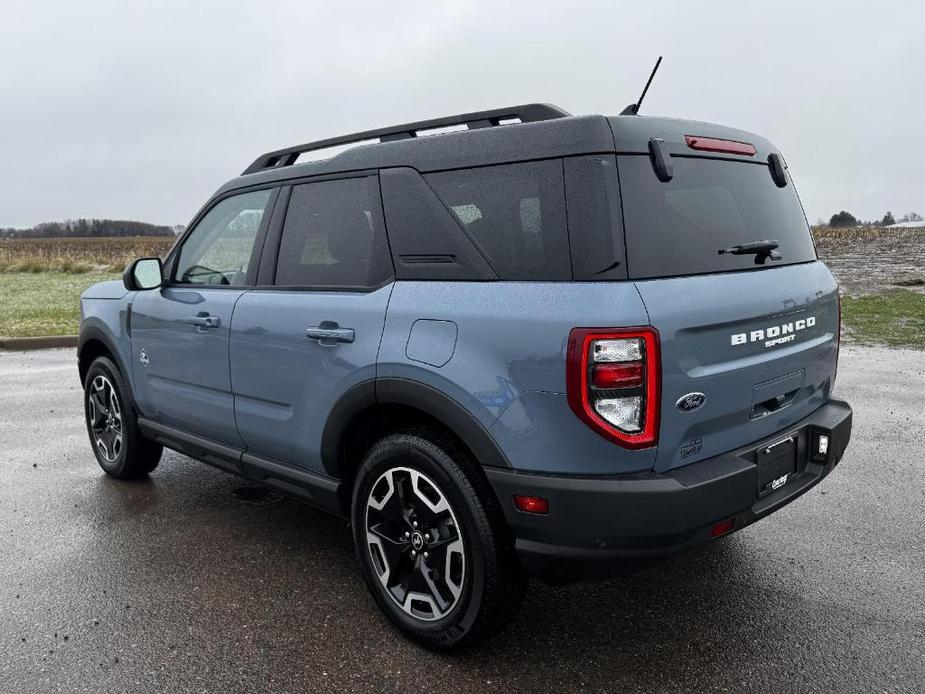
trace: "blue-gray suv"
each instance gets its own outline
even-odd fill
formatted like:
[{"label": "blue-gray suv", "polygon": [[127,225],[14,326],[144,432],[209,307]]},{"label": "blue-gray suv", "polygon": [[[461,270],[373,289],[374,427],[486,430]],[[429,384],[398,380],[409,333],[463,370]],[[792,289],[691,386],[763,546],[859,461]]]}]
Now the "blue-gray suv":
[{"label": "blue-gray suv", "polygon": [[386,128],[269,152],[216,192],[166,256],[134,261],[120,282],[99,283],[83,294],[79,357],[88,433],[95,456],[107,474],[134,479],[155,470],[164,446],[345,517],[351,526],[362,573],[376,602],[399,628],[429,647],[447,649],[473,642],[502,626],[521,602],[528,576],[559,583],[638,570],[684,549],[736,531],[791,502],[831,472],[845,453],[853,420],[848,404],[831,398],[839,351],[840,307],[836,281],[819,259],[785,160],[770,142],[754,134],[707,123],[632,115],[574,117],[551,105],[531,104]]}]

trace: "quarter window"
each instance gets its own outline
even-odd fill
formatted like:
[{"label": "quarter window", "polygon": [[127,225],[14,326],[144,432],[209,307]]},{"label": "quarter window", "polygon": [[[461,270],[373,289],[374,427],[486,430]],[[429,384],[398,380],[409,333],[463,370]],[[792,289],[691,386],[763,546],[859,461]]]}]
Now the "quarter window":
[{"label": "quarter window", "polygon": [[429,174],[425,178],[479,248],[500,278],[508,280],[557,280],[572,279],[567,236],[562,161],[555,160],[478,168]]},{"label": "quarter window", "polygon": [[240,286],[247,283],[248,273],[252,266],[257,235],[262,223],[272,190],[261,190],[226,198],[217,204],[203,217],[184,242],[180,252],[175,273],[176,282],[183,284]]}]

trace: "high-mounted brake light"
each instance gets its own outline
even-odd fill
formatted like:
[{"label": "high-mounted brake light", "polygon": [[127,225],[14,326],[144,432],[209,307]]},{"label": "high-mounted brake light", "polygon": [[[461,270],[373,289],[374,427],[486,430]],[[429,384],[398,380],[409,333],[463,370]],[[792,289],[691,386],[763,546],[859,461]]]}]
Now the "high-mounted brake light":
[{"label": "high-mounted brake light", "polygon": [[634,449],[649,447],[657,444],[660,390],[659,344],[657,331],[650,327],[624,329],[575,328],[570,332],[567,353],[567,393],[570,406],[577,416],[598,433],[624,447]]},{"label": "high-mounted brake light", "polygon": [[686,144],[692,149],[703,151],[751,156],[755,155],[757,151],[755,147],[749,143],[691,135],[685,135]]}]

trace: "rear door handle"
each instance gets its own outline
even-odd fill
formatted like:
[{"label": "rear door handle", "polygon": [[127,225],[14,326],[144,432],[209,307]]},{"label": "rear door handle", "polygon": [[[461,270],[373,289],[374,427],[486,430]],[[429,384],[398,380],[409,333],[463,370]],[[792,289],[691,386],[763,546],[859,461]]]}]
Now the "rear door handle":
[{"label": "rear door handle", "polygon": [[216,328],[220,326],[221,321],[219,316],[212,316],[208,314],[198,314],[187,319],[187,322],[199,328],[207,329]]},{"label": "rear door handle", "polygon": [[306,335],[308,339],[316,341],[325,346],[332,346],[338,343],[353,343],[355,339],[355,331],[351,328],[343,328],[333,321],[323,321],[320,325],[307,328]]}]

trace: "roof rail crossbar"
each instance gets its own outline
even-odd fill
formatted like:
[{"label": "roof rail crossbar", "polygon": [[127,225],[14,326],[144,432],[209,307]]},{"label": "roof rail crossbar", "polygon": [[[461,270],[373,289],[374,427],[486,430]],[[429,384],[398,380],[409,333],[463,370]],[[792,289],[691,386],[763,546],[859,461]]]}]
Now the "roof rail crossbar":
[{"label": "roof rail crossbar", "polygon": [[388,142],[418,137],[418,131],[464,125],[469,129],[474,129],[497,126],[507,121],[517,121],[524,123],[548,120],[571,116],[567,112],[556,106],[548,104],[527,104],[523,105],[444,117],[356,133],[303,144],[263,154],[244,170],[243,175],[249,174],[268,169],[290,166],[295,163],[301,154],[327,148],[377,139],[381,142]]}]

